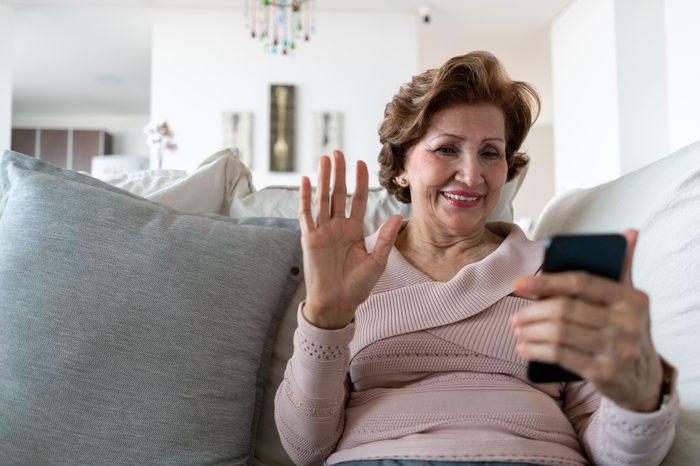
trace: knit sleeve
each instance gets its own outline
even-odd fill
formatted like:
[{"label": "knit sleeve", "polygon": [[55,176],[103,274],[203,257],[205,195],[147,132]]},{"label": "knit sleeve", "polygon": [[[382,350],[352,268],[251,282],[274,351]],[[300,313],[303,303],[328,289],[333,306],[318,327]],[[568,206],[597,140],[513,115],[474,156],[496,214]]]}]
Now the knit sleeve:
[{"label": "knit sleeve", "polygon": [[591,385],[585,382],[569,384],[565,394],[564,410],[577,432],[582,445],[592,463],[598,465],[659,465],[670,450],[675,434],[675,427],[679,412],[678,395],[676,389],[676,374],[675,369],[663,362],[672,371],[671,396],[657,411],[646,413],[635,412],[622,408],[610,400],[599,395]]},{"label": "knit sleeve", "polygon": [[316,464],[331,454],[342,433],[344,425],[344,408],[348,393],[347,375],[349,363],[349,344],[354,334],[354,322],[339,330],[325,330],[314,326],[305,319],[302,312],[304,303],[301,303],[297,314],[298,326],[294,336],[294,352],[287,365],[284,378],[276,393],[275,404],[275,420],[282,444],[291,459],[298,465],[309,465]]}]

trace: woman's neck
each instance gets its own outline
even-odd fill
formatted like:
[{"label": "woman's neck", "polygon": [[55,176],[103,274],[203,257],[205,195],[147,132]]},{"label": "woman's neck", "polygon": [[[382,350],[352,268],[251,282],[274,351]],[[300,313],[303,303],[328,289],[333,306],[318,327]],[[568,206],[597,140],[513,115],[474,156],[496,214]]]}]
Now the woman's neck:
[{"label": "woman's neck", "polygon": [[427,226],[410,219],[399,234],[395,246],[411,264],[433,279],[440,281],[448,281],[465,265],[478,262],[496,250],[504,239],[481,225],[459,236],[437,231]]}]

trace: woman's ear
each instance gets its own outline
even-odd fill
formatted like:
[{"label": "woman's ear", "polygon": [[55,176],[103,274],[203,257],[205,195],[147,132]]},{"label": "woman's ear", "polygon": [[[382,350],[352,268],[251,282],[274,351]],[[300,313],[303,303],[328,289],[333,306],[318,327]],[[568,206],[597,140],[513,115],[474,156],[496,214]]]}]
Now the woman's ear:
[{"label": "woman's ear", "polygon": [[408,187],[410,183],[409,182],[406,176],[405,172],[401,173],[395,177],[394,182],[395,180],[396,184],[404,188]]}]

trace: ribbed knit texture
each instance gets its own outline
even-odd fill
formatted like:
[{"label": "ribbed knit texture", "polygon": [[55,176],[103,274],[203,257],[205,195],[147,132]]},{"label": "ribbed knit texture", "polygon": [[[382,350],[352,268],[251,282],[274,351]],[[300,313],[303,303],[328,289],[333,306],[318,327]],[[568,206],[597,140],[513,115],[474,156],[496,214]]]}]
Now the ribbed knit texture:
[{"label": "ribbed knit texture", "polygon": [[[391,251],[386,269],[367,301],[357,309],[355,322],[342,329],[330,331],[311,326],[299,311],[294,353],[276,397],[276,420],[283,444],[296,464],[311,464],[325,458],[328,464],[356,460],[385,458],[454,461],[507,461],[554,465],[583,465],[591,461],[600,464],[658,464],[671,446],[678,409],[677,395],[658,412],[641,414],[627,411],[600,396],[586,382],[534,384],[526,379],[526,362],[515,353],[516,340],[509,325],[510,317],[529,300],[511,295],[514,278],[537,273],[543,258],[543,244],[529,241],[516,225],[490,224],[492,230],[506,238],[496,251],[478,263],[465,266],[449,282],[436,282],[409,264],[396,248]],[[368,237],[366,246],[371,250],[377,237]]]}]

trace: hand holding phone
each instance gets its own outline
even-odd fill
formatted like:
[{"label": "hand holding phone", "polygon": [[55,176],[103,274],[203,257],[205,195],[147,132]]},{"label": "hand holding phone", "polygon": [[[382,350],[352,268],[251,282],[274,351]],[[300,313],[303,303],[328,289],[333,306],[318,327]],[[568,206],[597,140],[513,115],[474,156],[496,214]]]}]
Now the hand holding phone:
[{"label": "hand holding phone", "polygon": [[[578,235],[557,235],[547,240],[545,256],[542,271],[548,273],[581,270],[613,280],[620,281],[622,275],[627,244],[625,237],[618,234],[580,234]],[[528,365],[528,378],[532,381],[538,383],[572,381],[581,380],[580,376],[557,365],[531,361]]]}]

